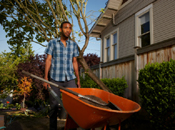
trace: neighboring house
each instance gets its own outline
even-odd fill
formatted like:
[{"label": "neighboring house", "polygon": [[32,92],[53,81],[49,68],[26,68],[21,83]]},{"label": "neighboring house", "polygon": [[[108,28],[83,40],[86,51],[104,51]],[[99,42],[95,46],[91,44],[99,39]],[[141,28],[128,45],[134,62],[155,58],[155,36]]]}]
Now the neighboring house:
[{"label": "neighboring house", "polygon": [[101,40],[101,64],[93,67],[94,73],[101,78],[120,78],[124,76],[128,83],[128,87],[125,92],[125,97],[138,101],[138,92],[139,88],[136,80],[138,79],[139,70],[143,68],[146,64],[151,63],[167,61],[171,59],[175,59],[175,0],[109,0],[105,8],[105,13],[102,13],[98,18],[97,22],[94,24],[89,33],[91,37],[95,37]]}]

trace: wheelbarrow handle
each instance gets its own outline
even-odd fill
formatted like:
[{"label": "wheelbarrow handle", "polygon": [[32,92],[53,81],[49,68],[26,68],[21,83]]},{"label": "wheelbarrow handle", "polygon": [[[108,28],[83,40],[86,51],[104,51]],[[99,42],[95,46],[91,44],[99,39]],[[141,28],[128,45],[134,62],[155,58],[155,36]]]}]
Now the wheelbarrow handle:
[{"label": "wheelbarrow handle", "polygon": [[79,97],[84,96],[80,94],[73,91],[69,89],[67,89],[64,87],[58,85],[49,81],[37,76],[23,70],[22,73],[23,73],[32,77],[40,80],[54,86],[66,91],[75,95]]}]

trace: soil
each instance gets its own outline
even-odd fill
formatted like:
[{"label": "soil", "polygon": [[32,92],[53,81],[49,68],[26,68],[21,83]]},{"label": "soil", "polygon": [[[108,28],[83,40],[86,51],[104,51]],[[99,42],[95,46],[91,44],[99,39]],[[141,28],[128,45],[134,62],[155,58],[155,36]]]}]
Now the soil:
[{"label": "soil", "polygon": [[[49,118],[47,117],[34,117],[21,116],[17,117],[8,125],[5,126],[8,127],[4,130],[49,130]],[[154,128],[152,128],[150,123],[143,111],[139,111],[141,112],[135,113],[130,117],[121,123],[121,130],[154,130]],[[16,111],[4,112],[0,111],[0,115],[5,115],[6,119],[5,119],[7,125],[9,122],[9,119],[6,118],[10,115],[12,115],[16,112],[22,112],[20,111]],[[64,128],[65,124],[65,120],[58,120],[57,124],[58,128],[57,130],[61,130]],[[118,125],[114,125],[116,126],[110,126],[109,129],[112,130],[118,130]],[[101,130],[101,128],[97,129],[94,130]],[[81,130],[81,128],[78,128],[78,130]]]},{"label": "soil", "polygon": [[[49,130],[49,118],[47,117],[36,117],[20,116],[11,116],[18,113],[20,113],[23,111],[0,111],[0,115],[4,115],[5,117],[5,125],[6,129],[4,130]],[[59,130],[63,129],[65,125],[65,121],[67,120],[63,119],[58,119],[57,126],[58,126],[58,130]]]},{"label": "soil", "polygon": [[110,107],[106,105],[101,105],[104,104],[108,104],[105,102],[100,98],[93,95],[84,95],[84,96],[89,98],[90,99],[86,99],[82,97],[79,98],[79,99],[91,105],[96,106],[101,108],[110,109],[112,109]]}]

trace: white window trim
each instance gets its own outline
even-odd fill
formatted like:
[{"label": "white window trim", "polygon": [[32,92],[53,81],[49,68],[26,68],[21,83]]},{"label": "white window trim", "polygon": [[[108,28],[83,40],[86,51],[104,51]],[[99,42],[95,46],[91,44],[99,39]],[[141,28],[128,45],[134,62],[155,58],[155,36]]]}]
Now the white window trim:
[{"label": "white window trim", "polygon": [[149,12],[150,16],[150,44],[153,44],[154,43],[153,30],[153,4],[151,4],[141,10],[135,14],[135,39],[136,43],[135,41],[135,46],[137,46],[141,47],[140,42],[141,44],[141,41],[139,37],[137,37],[141,35],[139,34],[140,32],[140,27],[138,26],[139,24],[139,17],[143,15],[148,12]]},{"label": "white window trim", "polygon": [[103,47],[102,49],[103,44],[103,40],[101,38],[100,43],[100,62],[103,62],[103,57],[102,59],[103,51]]},{"label": "white window trim", "polygon": [[113,52],[114,54],[113,47],[113,34],[117,33],[117,60],[119,57],[119,28],[118,28],[114,30],[106,35],[105,34],[103,41],[104,39],[104,51],[103,58],[104,56],[103,60],[104,58],[104,62],[107,62],[107,48],[106,50],[107,46],[106,48],[107,44],[106,39],[109,38],[110,38],[110,56],[109,61],[114,60],[114,57]]},{"label": "white window trim", "polygon": [[[104,45],[105,49],[104,47],[105,53],[104,52],[105,58],[105,62],[107,62],[107,51],[109,47],[109,49],[110,53],[109,58],[109,62],[111,58],[111,36],[109,35],[105,37],[104,41],[105,43],[105,47]],[[107,45],[107,40],[109,37],[109,42],[110,42],[109,46],[108,48]]]}]

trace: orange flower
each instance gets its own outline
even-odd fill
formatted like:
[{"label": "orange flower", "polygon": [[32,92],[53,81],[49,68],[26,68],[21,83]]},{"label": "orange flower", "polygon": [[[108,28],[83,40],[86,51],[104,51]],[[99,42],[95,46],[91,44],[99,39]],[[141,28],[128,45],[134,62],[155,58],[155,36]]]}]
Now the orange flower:
[{"label": "orange flower", "polygon": [[7,104],[11,102],[7,101],[6,101]]}]

